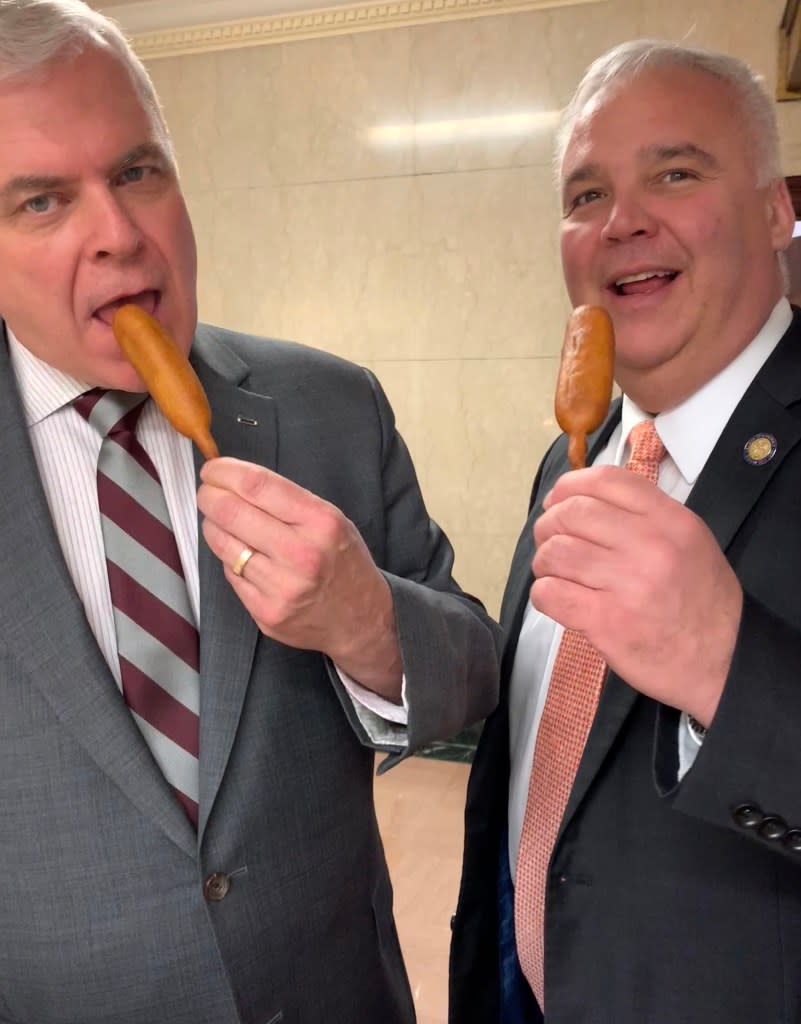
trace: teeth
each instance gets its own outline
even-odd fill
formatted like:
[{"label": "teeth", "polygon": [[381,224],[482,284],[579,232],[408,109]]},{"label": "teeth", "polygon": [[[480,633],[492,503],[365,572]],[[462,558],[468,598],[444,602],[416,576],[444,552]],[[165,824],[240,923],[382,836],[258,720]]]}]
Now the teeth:
[{"label": "teeth", "polygon": [[615,286],[619,287],[626,284],[647,280],[654,277],[668,277],[673,276],[673,271],[649,271],[625,276],[615,281]]}]

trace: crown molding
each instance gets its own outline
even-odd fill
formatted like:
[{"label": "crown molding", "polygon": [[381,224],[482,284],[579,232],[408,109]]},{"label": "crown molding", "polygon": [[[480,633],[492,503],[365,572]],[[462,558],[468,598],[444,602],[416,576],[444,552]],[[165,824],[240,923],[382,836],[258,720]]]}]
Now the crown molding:
[{"label": "crown molding", "polygon": [[131,36],[136,53],[145,60],[262,45],[494,15],[535,11],[562,7],[604,3],[609,0],[391,0],[387,2],[344,3],[338,6],[292,11],[265,16],[161,28],[145,31],[134,30],[125,13],[146,5],[140,3],[119,6],[105,5],[104,11],[116,19]]}]

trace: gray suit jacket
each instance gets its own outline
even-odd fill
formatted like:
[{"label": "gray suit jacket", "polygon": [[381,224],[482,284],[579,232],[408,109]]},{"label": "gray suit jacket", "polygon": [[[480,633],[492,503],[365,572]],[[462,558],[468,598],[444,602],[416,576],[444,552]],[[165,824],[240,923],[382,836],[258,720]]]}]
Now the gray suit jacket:
[{"label": "gray suit jacket", "polygon": [[[261,636],[200,539],[201,635],[200,823],[197,836],[167,786],[124,704],[87,624],[52,527],[8,361],[7,346],[1,344],[0,360],[0,1021],[21,1024],[290,1024],[408,1024],[415,1016],[392,917],[392,895],[372,802],[373,751],[358,733],[349,702],[322,655],[284,646]],[[476,603],[460,592],[450,576],[453,551],[426,512],[409,459],[380,388],[368,372],[312,349],[200,327],[192,357],[213,406],[213,429],[222,453],[270,466],[337,505],[355,522],[392,587],[410,700],[409,751],[487,714],[496,699],[496,630]],[[222,900],[208,900],[203,883],[215,872],[231,884]]]}]

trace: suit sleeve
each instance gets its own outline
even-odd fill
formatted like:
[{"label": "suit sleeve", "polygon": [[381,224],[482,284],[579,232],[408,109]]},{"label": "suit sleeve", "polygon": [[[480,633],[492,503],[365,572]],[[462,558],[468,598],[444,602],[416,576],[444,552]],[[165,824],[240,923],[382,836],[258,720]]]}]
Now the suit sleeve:
[{"label": "suit sleeve", "polygon": [[[801,734],[801,632],[746,591],[736,647],[720,704],[692,768],[672,793],[663,793],[674,800],[674,809],[735,832],[801,865]],[[657,737],[657,778],[659,773],[659,748],[665,743],[673,724],[672,713],[662,714]]]},{"label": "suit sleeve", "polygon": [[[463,592],[452,577],[454,554],[446,535],[428,515],[407,448],[395,427],[394,416],[381,387],[369,371],[365,371],[369,379],[381,432],[381,468],[383,503],[382,554],[376,559],[391,588],[409,706],[406,747],[371,743],[355,714],[346,694],[342,705],[363,743],[389,752],[380,770],[386,769],[434,739],[449,737],[488,715],[497,704],[500,651],[500,629],[476,599]],[[333,671],[332,678],[342,699],[342,685]]]}]

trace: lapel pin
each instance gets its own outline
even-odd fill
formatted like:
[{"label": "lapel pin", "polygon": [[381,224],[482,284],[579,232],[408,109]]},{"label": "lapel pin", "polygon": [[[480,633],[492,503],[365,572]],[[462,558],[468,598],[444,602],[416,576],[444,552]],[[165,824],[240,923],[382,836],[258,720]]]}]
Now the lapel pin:
[{"label": "lapel pin", "polygon": [[743,457],[746,462],[755,466],[761,466],[772,460],[777,450],[777,440],[772,434],[762,433],[753,436],[746,443],[743,450]]},{"label": "lapel pin", "polygon": [[236,418],[238,423],[244,425],[252,427],[256,427],[259,425],[259,421],[255,419],[238,414]]}]

